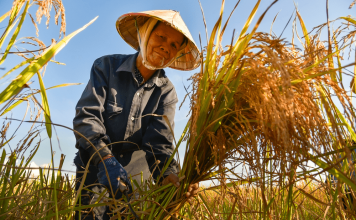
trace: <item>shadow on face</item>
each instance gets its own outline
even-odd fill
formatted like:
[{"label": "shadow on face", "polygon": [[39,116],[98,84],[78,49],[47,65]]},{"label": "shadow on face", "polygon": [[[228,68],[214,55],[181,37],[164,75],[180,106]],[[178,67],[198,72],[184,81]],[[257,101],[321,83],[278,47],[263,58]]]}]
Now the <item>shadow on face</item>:
[{"label": "shadow on face", "polygon": [[159,22],[159,23],[152,31],[148,41],[146,50],[147,54],[147,60],[154,66],[159,68],[164,66],[170,61],[175,58],[181,47],[181,46],[185,40],[185,36],[181,33],[175,29],[170,26],[170,25],[163,22]]}]

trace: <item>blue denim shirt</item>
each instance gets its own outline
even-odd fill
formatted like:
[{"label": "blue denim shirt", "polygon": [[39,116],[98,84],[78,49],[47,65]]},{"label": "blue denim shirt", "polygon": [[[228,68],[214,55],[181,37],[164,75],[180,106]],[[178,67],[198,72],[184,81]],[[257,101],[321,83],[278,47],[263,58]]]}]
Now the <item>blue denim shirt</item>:
[{"label": "blue denim shirt", "polygon": [[[115,156],[121,153],[133,151],[140,149],[146,151],[146,159],[152,173],[155,161],[160,159],[159,167],[161,171],[174,149],[173,143],[173,136],[169,127],[164,118],[151,115],[149,114],[163,115],[167,116],[173,130],[174,128],[174,118],[176,106],[178,100],[175,88],[165,74],[164,70],[157,70],[149,80],[140,86],[134,76],[137,53],[132,55],[120,55],[120,54],[104,56],[95,60],[90,73],[90,79],[76,107],[76,115],[73,121],[74,130],[79,132],[92,142],[102,157],[108,154],[112,154]],[[79,135],[75,133],[76,139],[76,146],[79,150],[82,161],[85,165],[94,153],[91,163],[96,166],[101,158],[94,152],[96,152],[86,140]],[[177,173],[178,167],[176,160],[172,161],[164,175],[165,176],[172,172]],[[124,143],[116,143],[114,142],[127,141]],[[112,145],[105,146],[112,143]]]}]

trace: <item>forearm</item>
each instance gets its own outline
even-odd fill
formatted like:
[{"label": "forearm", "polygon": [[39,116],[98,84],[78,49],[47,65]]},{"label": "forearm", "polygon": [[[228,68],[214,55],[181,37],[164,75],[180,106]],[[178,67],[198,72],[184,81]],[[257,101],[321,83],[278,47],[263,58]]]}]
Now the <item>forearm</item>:
[{"label": "forearm", "polygon": [[105,134],[106,132],[104,126],[101,122],[97,122],[94,116],[88,114],[84,115],[87,111],[86,112],[85,107],[78,109],[79,112],[73,121],[73,126],[75,131],[77,142],[76,147],[81,149],[81,152],[85,151],[86,159],[82,161],[86,164],[91,157],[90,163],[96,166],[100,160],[100,156],[102,157],[108,155],[106,154],[111,154],[111,150],[106,146],[111,143],[110,138]]},{"label": "forearm", "polygon": [[85,161],[82,156],[83,163],[87,163],[89,159],[93,165],[97,165],[101,157],[111,154],[111,150],[106,146],[111,143],[110,139],[106,134],[106,130],[102,113],[103,113],[107,90],[107,77],[100,67],[100,60],[96,60],[93,65],[90,76],[90,79],[83,93],[76,106],[76,115],[73,120],[73,127],[75,131],[76,141],[77,139],[76,147],[80,149],[81,154],[85,154]]}]

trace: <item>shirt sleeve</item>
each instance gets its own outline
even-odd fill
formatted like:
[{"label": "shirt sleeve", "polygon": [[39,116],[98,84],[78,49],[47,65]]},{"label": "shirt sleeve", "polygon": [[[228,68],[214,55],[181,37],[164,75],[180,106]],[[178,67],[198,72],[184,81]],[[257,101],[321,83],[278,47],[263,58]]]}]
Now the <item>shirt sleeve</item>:
[{"label": "shirt sleeve", "polygon": [[[173,141],[173,135],[168,125],[165,120],[162,116],[151,116],[150,122],[144,135],[142,141],[142,148],[146,153],[146,157],[149,168],[155,180],[157,179],[174,150]],[[159,115],[166,115],[171,126],[172,130],[174,130],[174,120],[176,105],[178,101],[176,93],[174,87],[171,91],[162,98],[158,107],[154,114]],[[173,159],[166,170],[162,176],[165,177],[172,173],[178,173],[179,169],[177,162]],[[155,164],[158,159],[161,162],[157,165]]]},{"label": "shirt sleeve", "polygon": [[73,120],[73,126],[74,130],[80,133],[88,139],[95,147],[95,150],[92,146],[85,138],[75,132],[76,140],[76,147],[87,155],[84,160],[82,154],[81,157],[85,165],[88,159],[93,155],[91,162],[93,165],[97,165],[100,160],[99,156],[96,152],[98,151],[102,157],[111,153],[110,149],[106,145],[110,143],[110,139],[106,134],[106,129],[104,125],[104,120],[102,114],[104,110],[104,106],[107,93],[107,88],[108,78],[105,74],[105,66],[101,58],[99,58],[93,64],[90,75],[90,79],[83,93],[76,106],[76,114]]}]

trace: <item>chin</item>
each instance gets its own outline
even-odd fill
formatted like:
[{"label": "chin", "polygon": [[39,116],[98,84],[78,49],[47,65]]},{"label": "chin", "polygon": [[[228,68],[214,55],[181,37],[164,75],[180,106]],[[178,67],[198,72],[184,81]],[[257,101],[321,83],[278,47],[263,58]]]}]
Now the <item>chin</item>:
[{"label": "chin", "polygon": [[166,65],[167,62],[162,64],[161,66],[161,61],[163,60],[153,60],[148,58],[147,61],[152,65],[156,67],[161,67],[165,65]]}]

